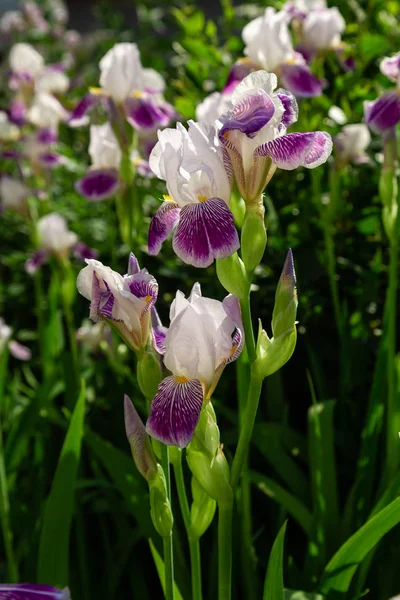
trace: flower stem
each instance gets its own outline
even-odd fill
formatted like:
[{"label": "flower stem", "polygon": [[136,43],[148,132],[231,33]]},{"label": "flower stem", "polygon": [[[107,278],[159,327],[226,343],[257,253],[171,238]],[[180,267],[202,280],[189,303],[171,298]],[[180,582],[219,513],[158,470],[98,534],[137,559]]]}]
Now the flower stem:
[{"label": "flower stem", "polygon": [[[174,600],[174,574],[173,551],[173,538],[172,533],[170,535],[163,537],[164,564],[165,578],[165,594],[166,600]],[[170,476],[169,453],[168,446],[161,444],[162,452],[162,464],[166,480],[167,492],[170,503],[171,503],[171,481]]]},{"label": "flower stem", "polygon": [[334,242],[332,234],[331,225],[328,223],[324,223],[324,239],[327,258],[328,274],[334,312],[336,325],[340,341],[343,333],[342,324],[340,302],[339,294],[336,276],[336,262]]},{"label": "flower stem", "polygon": [[3,537],[4,548],[7,561],[8,575],[10,583],[16,583],[18,580],[18,570],[13,550],[12,539],[12,531],[10,525],[9,510],[10,512],[8,489],[7,478],[4,459],[2,425],[0,421],[0,514],[1,526]]},{"label": "flower stem", "polygon": [[174,461],[173,465],[178,496],[180,506],[183,519],[187,533],[189,544],[191,567],[192,593],[192,600],[202,600],[201,562],[200,548],[199,539],[192,536],[191,531],[190,511],[186,491],[183,473],[181,454],[180,452],[179,460]]},{"label": "flower stem", "polygon": [[231,600],[232,559],[232,528],[233,502],[228,504],[219,504],[218,509],[219,512],[218,517],[218,600]]},{"label": "flower stem", "polygon": [[233,492],[234,492],[239,482],[246,459],[252,434],[256,416],[262,387],[262,379],[256,378],[251,368],[250,377],[250,383],[248,391],[248,396],[238,443],[234,457],[231,472],[230,482]]},{"label": "flower stem", "polygon": [[256,356],[256,348],[254,335],[253,331],[251,311],[250,302],[250,291],[248,295],[245,300],[240,300],[241,311],[244,330],[245,336],[245,341],[249,359],[250,364],[255,360]]}]

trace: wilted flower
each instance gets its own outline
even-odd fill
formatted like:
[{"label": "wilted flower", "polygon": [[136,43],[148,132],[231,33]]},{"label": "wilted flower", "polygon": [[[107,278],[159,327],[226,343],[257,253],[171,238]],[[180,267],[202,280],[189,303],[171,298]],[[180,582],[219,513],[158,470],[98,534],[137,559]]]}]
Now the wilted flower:
[{"label": "wilted flower", "polygon": [[289,30],[290,14],[286,11],[276,12],[274,8],[268,7],[265,11],[264,15],[255,19],[246,25],[242,33],[243,40],[246,45],[245,53],[253,63],[258,64],[260,68],[277,74],[283,85],[297,96],[306,97],[320,95],[322,90],[321,83],[311,72],[304,58],[294,50]]},{"label": "wilted flower", "polygon": [[226,364],[235,360],[240,354],[244,343],[239,303],[235,296],[227,296],[222,303],[214,299],[202,297],[199,283],[195,284],[188,300],[179,290],[171,306],[170,315],[171,322],[165,338],[164,365],[173,374],[163,379],[151,404],[151,412],[146,427],[147,432],[153,437],[168,445],[184,447],[188,444],[192,437],[199,418],[203,403],[209,399]]},{"label": "wilted flower", "polygon": [[342,166],[350,162],[353,162],[357,164],[367,163],[369,162],[369,158],[365,151],[369,145],[371,140],[371,136],[367,126],[364,124],[351,124],[343,127],[340,133],[334,139],[336,148],[337,160],[340,166]]},{"label": "wilted flower", "polygon": [[[11,339],[13,331],[12,328],[7,325],[2,317],[0,317],[0,356],[7,347],[12,356],[13,356],[19,360],[25,361],[31,359],[31,353],[30,349],[23,345],[22,345],[15,340]],[[0,583],[0,599],[1,597],[2,586]]]},{"label": "wilted flower", "polygon": [[327,132],[297,133],[286,134],[287,128],[297,120],[298,110],[296,100],[292,94],[284,90],[275,90],[277,83],[276,75],[261,70],[247,76],[236,88],[233,95],[233,109],[220,117],[219,139],[231,161],[232,168],[240,193],[246,202],[258,201],[263,190],[277,168],[291,170],[301,166],[313,168],[325,162],[332,151],[332,140]]},{"label": "wilted flower", "polygon": [[89,152],[91,159],[92,165],[86,175],[76,183],[76,190],[89,200],[96,201],[104,200],[114,195],[120,185],[119,176],[119,171],[122,154],[116,137],[110,124],[107,122],[102,125],[92,125],[90,128],[90,139]]},{"label": "wilted flower", "polygon": [[151,327],[150,310],[156,301],[158,292],[158,284],[154,277],[150,275],[146,269],[140,269],[136,258],[131,253],[127,274],[123,276],[107,267],[97,260],[86,260],[87,266],[79,273],[77,281],[78,291],[86,298],[91,301],[90,308],[90,318],[95,322],[102,318],[117,330],[128,346],[136,351],[145,347],[149,339]]},{"label": "wilted flower", "polygon": [[168,125],[175,113],[173,107],[165,101],[162,94],[165,87],[165,82],[159,73],[153,69],[143,68],[140,58],[140,54],[136,44],[130,43],[120,43],[113,46],[100,61],[100,89],[94,90],[80,102],[71,115],[70,123],[74,125],[81,124],[84,116],[102,97],[109,97],[124,115],[130,124],[139,131],[155,129]]},{"label": "wilted flower", "polygon": [[173,240],[174,251],[184,262],[199,267],[209,266],[215,258],[227,257],[239,248],[239,239],[233,223],[233,216],[229,209],[231,184],[224,165],[221,149],[217,144],[214,128],[189,121],[188,132],[179,122],[176,129],[167,129],[158,133],[159,140],[150,156],[150,168],[160,178],[166,181],[168,195],[152,220],[149,231],[149,254],[158,254],[165,239],[176,228]]},{"label": "wilted flower", "polygon": [[27,210],[27,199],[31,193],[30,189],[25,186],[22,182],[8,176],[3,176],[0,180],[0,190],[1,202],[0,207],[1,211],[6,210],[11,210],[22,213]]},{"label": "wilted flower", "polygon": [[71,600],[69,589],[65,588],[61,590],[48,585],[24,583],[19,584],[0,584],[0,598],[7,598],[7,600]]},{"label": "wilted flower", "polygon": [[376,101],[364,101],[364,119],[368,126],[375,132],[384,135],[392,130],[400,121],[400,52],[392,57],[385,57],[381,62],[380,66],[381,72],[391,80],[397,83],[397,87],[393,90],[384,93]]}]

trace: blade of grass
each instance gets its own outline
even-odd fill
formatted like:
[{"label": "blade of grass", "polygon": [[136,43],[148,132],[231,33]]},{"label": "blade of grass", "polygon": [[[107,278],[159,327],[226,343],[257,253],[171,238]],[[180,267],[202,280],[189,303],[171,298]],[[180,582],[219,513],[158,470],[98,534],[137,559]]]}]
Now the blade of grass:
[{"label": "blade of grass", "polygon": [[[157,570],[164,595],[165,597],[165,575],[164,562],[151,539],[149,539],[149,543],[154,562]],[[175,600],[184,600],[178,588],[176,583],[174,581],[174,596]]]},{"label": "blade of grass", "polygon": [[269,558],[264,585],[263,600],[284,600],[283,568],[283,562],[284,542],[287,523],[286,521],[281,528],[274,542]]}]

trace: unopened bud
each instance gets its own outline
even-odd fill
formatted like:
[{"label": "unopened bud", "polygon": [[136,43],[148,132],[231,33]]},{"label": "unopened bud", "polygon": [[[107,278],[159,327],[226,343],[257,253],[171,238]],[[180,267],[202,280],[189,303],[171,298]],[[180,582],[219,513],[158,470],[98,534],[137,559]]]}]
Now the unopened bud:
[{"label": "unopened bud", "polygon": [[198,540],[206,531],[212,522],[216,508],[216,501],[212,498],[209,495],[199,483],[195,477],[192,477],[192,494],[193,500],[190,513],[191,519],[191,527],[190,529],[191,537]]},{"label": "unopened bud", "polygon": [[151,445],[150,439],[145,430],[145,427],[129,397],[125,394],[124,403],[124,413],[126,434],[130,445],[133,458],[136,466],[141,475],[149,481],[155,477],[157,473],[157,463]]},{"label": "unopened bud", "polygon": [[171,535],[173,527],[173,517],[171,507],[168,496],[166,482],[164,472],[161,466],[158,463],[156,476],[150,481],[149,480],[151,517],[155,528],[162,537],[166,537]]},{"label": "unopened bud", "polygon": [[252,366],[252,375],[258,379],[262,379],[271,375],[277,371],[288,362],[294,351],[296,345],[297,333],[296,328],[294,325],[292,330],[287,331],[276,338],[269,339],[265,330],[261,330],[258,338],[256,351],[257,357]]},{"label": "unopened bud", "polygon": [[153,398],[157,393],[159,384],[161,380],[161,373],[160,362],[157,356],[151,351],[146,351],[139,358],[137,366],[137,375],[138,383],[143,394],[148,399]]},{"label": "unopened bud", "polygon": [[247,297],[249,290],[249,284],[244,264],[236,252],[234,254],[226,258],[216,260],[216,269],[218,278],[223,287],[230,293],[236,296],[241,300],[243,300]]},{"label": "unopened bud", "polygon": [[267,241],[267,234],[265,226],[264,217],[265,210],[262,202],[256,203],[248,204],[242,230],[241,239],[241,253],[245,267],[247,270],[252,272],[260,263],[264,254]]},{"label": "unopened bud", "polygon": [[275,339],[287,331],[291,331],[295,325],[297,308],[298,302],[296,288],[296,280],[292,253],[291,249],[289,249],[279,281],[276,292],[274,308],[272,318],[272,332]]}]

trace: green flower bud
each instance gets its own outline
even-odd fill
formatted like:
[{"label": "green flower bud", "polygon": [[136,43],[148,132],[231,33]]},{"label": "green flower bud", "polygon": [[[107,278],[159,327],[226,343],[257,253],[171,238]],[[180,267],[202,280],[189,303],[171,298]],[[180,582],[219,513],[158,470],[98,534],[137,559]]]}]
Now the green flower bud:
[{"label": "green flower bud", "polygon": [[246,269],[252,272],[260,263],[263,257],[267,241],[267,234],[265,226],[264,217],[265,210],[261,200],[260,203],[248,204],[242,230],[241,239],[241,254]]},{"label": "green flower bud", "polygon": [[278,337],[295,326],[298,301],[296,289],[296,280],[293,259],[292,251],[289,249],[281,275],[278,284],[276,292],[274,308],[272,318],[272,332],[274,337]]},{"label": "green flower bud", "polygon": [[155,528],[162,537],[166,537],[171,535],[174,521],[170,504],[168,497],[165,476],[162,467],[158,463],[157,468],[157,475],[150,481],[149,481],[151,517]]},{"label": "green flower bud", "polygon": [[192,493],[193,501],[191,507],[191,537],[198,540],[206,531],[211,524],[216,510],[216,501],[212,498],[207,493],[198,482],[196,478],[192,476]]},{"label": "green flower bud", "polygon": [[197,480],[200,485],[209,495],[219,503],[228,503],[232,501],[233,492],[229,482],[229,466],[223,453],[219,441],[219,432],[217,424],[210,410],[206,407],[203,411],[191,442],[188,446],[186,452],[186,456],[189,467],[193,475]]},{"label": "green flower bud", "polygon": [[147,435],[145,427],[135,408],[127,395],[125,395],[124,403],[125,425],[126,437],[127,437],[131,448],[132,456],[138,471],[148,481],[155,478],[157,474],[157,462],[151,444],[149,436]]},{"label": "green flower bud", "polygon": [[249,284],[245,267],[243,262],[235,252],[234,254],[226,258],[216,260],[216,269],[218,278],[223,287],[230,293],[236,296],[241,300],[245,299],[247,297],[249,289]]},{"label": "green flower bud", "polygon": [[231,196],[230,209],[234,217],[234,221],[238,228],[242,228],[245,216],[246,209],[246,205],[238,190],[233,190]]},{"label": "green flower bud", "polygon": [[252,366],[252,374],[255,378],[262,379],[271,375],[277,371],[288,362],[292,355],[296,346],[297,332],[294,325],[292,329],[287,331],[278,337],[270,339],[265,331],[261,329],[257,343],[257,357]]},{"label": "green flower bud", "polygon": [[158,390],[158,386],[161,380],[161,372],[160,363],[158,358],[153,351],[145,351],[139,358],[137,366],[137,375],[138,383],[143,394],[148,399],[154,398]]}]

